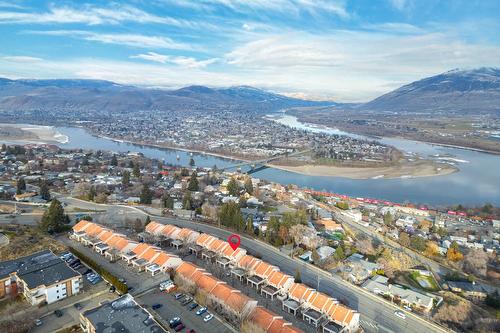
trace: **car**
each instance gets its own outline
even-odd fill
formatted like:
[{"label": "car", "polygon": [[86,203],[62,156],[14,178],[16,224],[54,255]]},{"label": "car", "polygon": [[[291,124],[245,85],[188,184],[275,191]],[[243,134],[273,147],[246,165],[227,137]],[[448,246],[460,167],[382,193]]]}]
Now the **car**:
[{"label": "car", "polygon": [[196,315],[201,315],[207,311],[207,308],[205,307],[203,307],[199,309],[196,313]]},{"label": "car", "polygon": [[109,293],[114,293],[116,290],[117,289],[113,286],[112,285],[109,289]]},{"label": "car", "polygon": [[57,317],[61,317],[63,316],[63,312],[59,309],[58,309],[54,311],[55,316]]},{"label": "car", "polygon": [[395,311],[394,314],[398,317],[402,319],[406,319],[406,315],[401,311]]},{"label": "car", "polygon": [[94,272],[89,268],[88,268],[81,274],[85,275]]},{"label": "car", "polygon": [[178,300],[184,297],[186,295],[179,293],[178,293],[174,295],[174,297],[177,301]]},{"label": "car", "polygon": [[119,282],[126,284],[126,280],[122,278],[119,278]]},{"label": "car", "polygon": [[169,325],[171,329],[172,328],[176,326],[180,323],[181,323],[181,318],[179,317],[175,317],[173,318],[169,321]]},{"label": "car", "polygon": [[152,309],[155,310],[160,308],[164,305],[160,304],[154,304],[153,306],[152,304]]},{"label": "car", "polygon": [[198,307],[198,304],[197,303],[193,303],[188,306],[188,307],[190,311],[191,311]]},{"label": "car", "polygon": [[404,309],[410,312],[412,312],[412,308],[408,306],[403,306]]},{"label": "car", "polygon": [[178,324],[174,329],[177,333],[178,332],[185,328],[185,326],[182,322]]},{"label": "car", "polygon": [[183,300],[181,302],[182,305],[186,305],[190,303],[193,299],[193,298],[189,296],[187,297]]},{"label": "car", "polygon": [[213,317],[213,314],[208,313],[208,314],[202,319],[206,322],[210,321]]},{"label": "car", "polygon": [[129,292],[133,291],[135,289],[132,287],[128,287],[127,291],[128,289],[128,293]]},{"label": "car", "polygon": [[82,308],[81,304],[79,303],[75,303],[74,306],[77,310],[81,310]]},{"label": "car", "polygon": [[34,321],[35,325],[36,326],[40,326],[44,323],[43,322],[41,319],[37,319]]}]

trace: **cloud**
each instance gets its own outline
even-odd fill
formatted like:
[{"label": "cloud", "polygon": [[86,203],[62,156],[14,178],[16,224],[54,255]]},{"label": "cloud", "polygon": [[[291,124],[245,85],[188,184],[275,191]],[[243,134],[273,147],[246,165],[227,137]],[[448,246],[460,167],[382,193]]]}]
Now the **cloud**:
[{"label": "cloud", "polygon": [[389,1],[394,8],[400,11],[407,9],[410,4],[410,1],[408,0],[389,0]]},{"label": "cloud", "polygon": [[27,56],[2,56],[4,57],[0,57],[0,59],[2,59],[11,62],[28,63],[44,61],[43,60],[42,58]]},{"label": "cloud", "polygon": [[182,67],[191,68],[203,68],[219,60],[217,58],[213,58],[205,60],[200,61],[192,57],[178,56],[173,56],[160,54],[153,52],[149,52],[145,54],[140,54],[132,56],[129,58],[137,59],[141,59],[165,64],[168,63],[177,65]]},{"label": "cloud", "polygon": [[89,25],[117,24],[125,22],[150,23],[162,24],[183,27],[195,27],[197,24],[184,20],[163,16],[157,16],[131,6],[114,4],[106,8],[89,5],[84,5],[78,8],[68,7],[70,6],[52,7],[46,11],[38,12],[0,11],[0,23],[7,24],[21,24],[25,23],[36,24],[52,24],[56,23],[63,24],[77,23]]},{"label": "cloud", "polygon": [[192,49],[191,45],[176,42],[167,37],[159,36],[149,36],[137,34],[125,34],[103,33],[97,33],[88,31],[74,30],[52,30],[48,31],[25,31],[25,33],[54,36],[64,36],[109,44],[115,44],[143,48],[179,49],[188,50]]},{"label": "cloud", "polygon": [[335,15],[342,18],[347,18],[350,16],[346,9],[345,1],[341,0],[250,0],[170,0],[169,2],[183,7],[194,8],[198,7],[198,9],[205,10],[208,8],[215,10],[217,6],[228,8],[236,12],[240,12],[244,13],[253,12],[260,10],[282,13],[288,13],[292,12],[296,14],[303,12],[315,13],[324,12]]}]

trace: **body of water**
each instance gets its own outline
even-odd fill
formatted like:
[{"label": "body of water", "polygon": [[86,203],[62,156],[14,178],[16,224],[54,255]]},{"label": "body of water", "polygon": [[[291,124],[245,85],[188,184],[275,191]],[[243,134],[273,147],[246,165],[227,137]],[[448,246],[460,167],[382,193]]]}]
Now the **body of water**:
[{"label": "body of water", "polygon": [[[488,202],[500,206],[500,156],[462,149],[444,147],[407,140],[384,138],[378,141],[392,145],[402,150],[428,156],[439,154],[452,157],[457,160],[466,161],[457,164],[461,172],[443,176],[405,179],[379,179],[357,180],[338,177],[309,176],[270,168],[255,173],[251,176],[283,184],[295,184],[299,186],[349,195],[355,197],[367,197],[388,200],[402,203],[407,201],[418,204],[427,204],[432,206],[458,204],[480,205]],[[115,141],[110,139],[95,137],[82,128],[58,127],[58,131],[69,137],[69,142],[59,145],[64,148],[78,148],[98,150],[107,150],[119,152],[142,152],[146,157],[155,158],[173,164],[187,165],[192,154],[184,151],[151,147]],[[193,157],[197,166],[208,167],[226,167],[236,164],[234,160],[194,153]],[[296,118],[288,115],[280,115],[275,121],[294,127],[315,131],[325,131],[329,133],[351,135],[338,130],[299,123]],[[354,135],[355,137],[362,138],[362,136]]]}]

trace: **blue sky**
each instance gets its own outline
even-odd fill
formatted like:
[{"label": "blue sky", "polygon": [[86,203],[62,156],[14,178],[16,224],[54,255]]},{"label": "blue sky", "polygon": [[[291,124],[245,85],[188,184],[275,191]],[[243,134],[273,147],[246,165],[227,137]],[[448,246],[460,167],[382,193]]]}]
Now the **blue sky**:
[{"label": "blue sky", "polygon": [[500,67],[500,0],[460,0],[447,1],[431,0],[222,0],[137,0],[113,2],[95,1],[0,1],[0,76],[12,78],[81,78],[104,79],[126,84],[173,88],[194,84],[213,86],[251,85],[293,96],[317,99],[330,99],[342,102],[366,101],[411,81],[455,68]]}]

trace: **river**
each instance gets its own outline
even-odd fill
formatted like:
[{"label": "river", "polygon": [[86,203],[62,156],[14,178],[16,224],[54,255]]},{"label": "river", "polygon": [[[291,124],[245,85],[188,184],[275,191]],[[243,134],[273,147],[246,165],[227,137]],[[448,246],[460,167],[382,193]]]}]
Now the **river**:
[{"label": "river", "polygon": [[[452,148],[406,140],[388,138],[384,138],[378,141],[392,145],[406,152],[412,152],[427,156],[437,154],[451,156],[455,159],[463,162],[458,163],[460,171],[449,175],[432,177],[396,179],[372,179],[356,180],[338,177],[309,176],[271,168],[265,169],[251,176],[283,184],[295,184],[301,187],[344,194],[355,197],[367,197],[388,200],[401,203],[409,202],[434,206],[457,204],[478,205],[489,203],[500,206],[500,156],[462,149]],[[64,148],[77,148],[123,152],[131,151],[143,153],[146,157],[155,158],[173,164],[187,165],[191,156],[188,152],[178,150],[157,148],[120,142],[105,138],[100,138],[92,135],[82,128],[64,127],[57,127],[59,132],[69,137],[69,142],[58,145]],[[225,167],[235,164],[234,160],[207,155],[194,153],[193,157],[197,166],[206,167]],[[290,126],[315,131],[327,131],[328,133],[354,135],[337,130],[320,127],[299,123],[294,116],[280,115],[274,120]]]}]

